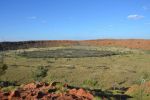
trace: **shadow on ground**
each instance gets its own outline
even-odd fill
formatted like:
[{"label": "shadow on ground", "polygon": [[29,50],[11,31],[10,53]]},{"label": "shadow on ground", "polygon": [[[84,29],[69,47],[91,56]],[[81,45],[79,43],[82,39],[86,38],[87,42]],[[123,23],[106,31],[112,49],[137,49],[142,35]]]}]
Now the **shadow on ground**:
[{"label": "shadow on ground", "polygon": [[[114,94],[111,90],[112,89],[104,91],[103,91],[100,89],[96,89],[82,88],[89,91],[91,91],[89,92],[95,96],[93,97],[99,97],[105,99],[110,100],[114,99],[112,100],[116,99],[114,100],[128,100],[130,98],[134,98],[128,95],[124,94],[125,92],[125,90],[126,92],[128,88],[123,88],[125,87],[118,89],[116,88],[115,92],[116,91],[118,90],[119,91],[118,94]],[[68,86],[68,88],[73,89],[74,88],[79,89],[82,87]]]}]

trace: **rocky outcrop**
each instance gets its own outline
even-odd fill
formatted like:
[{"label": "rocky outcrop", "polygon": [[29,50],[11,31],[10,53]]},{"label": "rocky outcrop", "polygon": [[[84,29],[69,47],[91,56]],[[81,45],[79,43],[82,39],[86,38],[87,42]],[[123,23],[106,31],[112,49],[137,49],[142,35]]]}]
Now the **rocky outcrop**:
[{"label": "rocky outcrop", "polygon": [[12,91],[4,92],[0,91],[0,100],[92,100],[94,98],[92,94],[85,90],[81,88],[82,89],[78,89],[74,88],[73,89],[69,89],[67,84],[62,85],[62,84],[58,82],[58,83],[55,82],[51,84],[46,83],[42,82],[43,83],[30,83],[18,88],[18,89]]}]

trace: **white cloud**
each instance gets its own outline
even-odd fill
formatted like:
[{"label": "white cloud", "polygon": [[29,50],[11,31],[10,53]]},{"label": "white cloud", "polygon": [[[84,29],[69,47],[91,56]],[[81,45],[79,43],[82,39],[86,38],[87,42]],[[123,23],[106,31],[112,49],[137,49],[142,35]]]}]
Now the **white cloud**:
[{"label": "white cloud", "polygon": [[38,18],[35,16],[29,16],[31,17],[27,17],[27,19],[34,20]]},{"label": "white cloud", "polygon": [[144,18],[144,16],[135,14],[133,15],[128,15],[127,18],[133,20],[138,20]]}]

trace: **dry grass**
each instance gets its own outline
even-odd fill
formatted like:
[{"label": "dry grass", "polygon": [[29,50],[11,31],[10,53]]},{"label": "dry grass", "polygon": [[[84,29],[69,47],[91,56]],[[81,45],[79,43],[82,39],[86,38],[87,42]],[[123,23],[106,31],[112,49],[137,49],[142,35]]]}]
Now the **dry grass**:
[{"label": "dry grass", "polygon": [[[44,52],[46,50],[53,50],[65,48],[79,49],[94,50],[99,50],[120,52],[124,52],[127,54],[121,55],[110,56],[104,57],[95,57],[73,58],[28,58],[16,55],[16,51],[10,51],[6,53],[5,62],[9,67],[9,68],[6,73],[3,77],[3,80],[17,81],[20,83],[24,83],[29,82],[33,80],[32,75],[32,71],[34,71],[35,70],[37,66],[45,66],[49,69],[47,77],[42,80],[48,81],[52,81],[54,80],[59,81],[66,82],[72,85],[79,86],[85,86],[84,82],[88,80],[93,80],[99,82],[94,86],[90,84],[86,84],[87,87],[96,88],[100,88],[105,89],[109,88],[113,86],[113,84],[116,84],[122,87],[126,87],[132,85],[132,84],[137,82],[142,76],[150,70],[150,66],[149,68],[150,62],[150,54],[140,50],[112,47],[83,47],[76,46],[72,47],[59,47],[39,49],[29,49],[24,51],[37,51],[39,50]],[[17,53],[21,53],[25,50],[17,50]]]}]

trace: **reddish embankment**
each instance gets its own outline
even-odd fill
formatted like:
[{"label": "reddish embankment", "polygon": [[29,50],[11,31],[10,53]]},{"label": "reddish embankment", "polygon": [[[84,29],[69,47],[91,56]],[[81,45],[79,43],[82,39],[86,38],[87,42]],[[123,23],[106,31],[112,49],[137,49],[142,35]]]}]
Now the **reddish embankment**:
[{"label": "reddish embankment", "polygon": [[133,48],[146,50],[150,50],[150,40],[135,39],[121,39],[123,40],[119,39],[121,40],[117,39],[119,40],[108,39],[105,39],[101,40],[92,40],[82,41],[82,43],[91,45],[104,46],[118,46],[130,48]]},{"label": "reddish embankment", "polygon": [[68,89],[66,83],[65,85],[60,87],[61,86],[58,86],[54,83],[50,84],[46,83],[42,83],[34,84],[36,83],[31,83],[26,85],[22,87],[21,87],[16,90],[13,91],[3,92],[1,90],[0,95],[0,100],[92,100],[94,98],[93,95],[86,91],[87,90],[81,89]]},{"label": "reddish embankment", "polygon": [[14,42],[0,42],[0,50],[10,50],[17,49],[34,48],[48,47],[65,46],[71,46],[78,45],[99,46],[117,46],[131,48],[141,49],[146,50],[150,50],[150,40],[138,39],[101,39],[99,40],[85,40],[79,41],[63,40],[57,40],[41,41],[30,41]]}]

